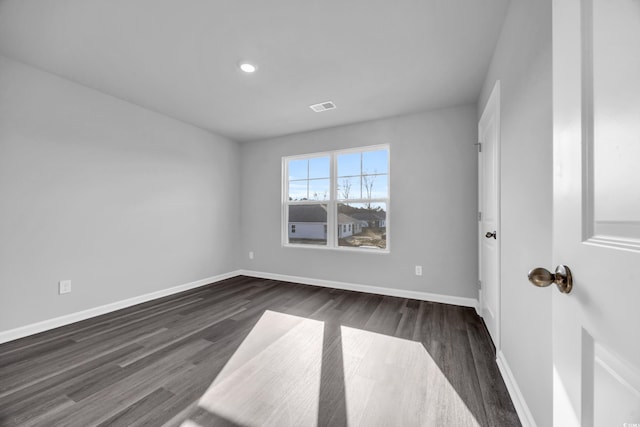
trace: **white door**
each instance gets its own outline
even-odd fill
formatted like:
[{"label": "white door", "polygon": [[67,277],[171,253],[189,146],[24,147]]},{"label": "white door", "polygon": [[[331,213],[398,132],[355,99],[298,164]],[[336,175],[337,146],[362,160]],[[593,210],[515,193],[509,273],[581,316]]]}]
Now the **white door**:
[{"label": "white door", "polygon": [[554,263],[568,265],[573,273],[573,291],[563,295],[553,286],[544,290],[553,292],[552,304],[554,387],[554,425],[559,427],[580,426],[640,426],[640,0],[553,0],[553,11],[554,225],[553,250]]},{"label": "white door", "polygon": [[500,350],[500,297],[499,266],[500,246],[499,219],[499,150],[500,128],[500,84],[498,80],[494,87],[479,122],[478,129],[480,147],[478,160],[479,176],[479,262],[481,314],[497,349]]}]

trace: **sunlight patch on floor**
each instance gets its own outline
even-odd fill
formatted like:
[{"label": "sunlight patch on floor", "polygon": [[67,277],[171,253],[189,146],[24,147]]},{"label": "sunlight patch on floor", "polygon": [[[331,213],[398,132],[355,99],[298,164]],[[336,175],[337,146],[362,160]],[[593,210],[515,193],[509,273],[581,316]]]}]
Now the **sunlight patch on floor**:
[{"label": "sunlight patch on floor", "polygon": [[424,426],[433,425],[478,426],[476,419],[430,355],[421,343],[343,326],[341,330],[348,426]]},{"label": "sunlight patch on floor", "polygon": [[[314,427],[318,425],[321,387],[332,387],[332,393],[344,390],[344,418],[349,426],[414,426],[437,425],[478,426],[476,419],[428,352],[421,343],[348,327],[335,325],[342,344],[338,347],[343,370],[344,388],[320,383],[324,375],[322,371],[323,351],[327,351],[327,343],[323,343],[327,326],[323,322],[271,311],[266,311],[198,402],[200,408],[243,426]],[[323,410],[340,410],[337,406]]]},{"label": "sunlight patch on floor", "polygon": [[221,372],[199,401],[199,406],[214,414],[218,414],[232,421],[245,426],[313,426],[317,425],[322,352],[324,327],[322,322],[270,311],[266,311]]}]

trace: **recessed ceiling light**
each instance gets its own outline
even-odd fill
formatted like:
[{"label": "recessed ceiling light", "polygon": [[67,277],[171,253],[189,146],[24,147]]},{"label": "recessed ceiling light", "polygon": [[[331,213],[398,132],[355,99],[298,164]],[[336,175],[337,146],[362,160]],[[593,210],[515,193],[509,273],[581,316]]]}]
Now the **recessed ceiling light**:
[{"label": "recessed ceiling light", "polygon": [[244,62],[239,64],[240,69],[246,73],[252,73],[256,71],[257,69],[257,67],[256,66],[252,64],[247,62]]}]

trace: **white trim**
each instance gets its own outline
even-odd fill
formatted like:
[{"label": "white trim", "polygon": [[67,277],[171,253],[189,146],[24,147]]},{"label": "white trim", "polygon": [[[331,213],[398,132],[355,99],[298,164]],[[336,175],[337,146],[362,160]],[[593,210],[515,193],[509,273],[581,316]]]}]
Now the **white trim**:
[{"label": "white trim", "polygon": [[389,249],[374,248],[362,247],[351,247],[343,246],[333,247],[329,247],[325,245],[303,244],[293,244],[285,243],[281,246],[284,248],[295,249],[300,249],[304,250],[309,249],[317,250],[338,251],[348,252],[363,253],[382,255],[386,255],[390,254]]},{"label": "white trim", "polygon": [[476,312],[478,315],[478,316],[482,318],[483,317],[482,312],[483,302],[483,298],[482,289],[479,289],[478,292],[478,299],[476,307]]},{"label": "white trim", "polygon": [[500,372],[502,376],[521,423],[523,427],[537,427],[534,419],[529,409],[517,383],[502,351],[498,351],[496,361]]},{"label": "white trim", "polygon": [[220,281],[240,275],[239,271],[235,271],[206,278],[196,281],[162,290],[111,303],[97,307],[39,322],[5,331],[0,331],[0,344],[56,328],[132,306],[138,304],[153,300]]},{"label": "white trim", "polygon": [[476,299],[415,291],[389,288],[367,285],[310,278],[247,270],[239,270],[237,274],[259,278],[282,281],[346,290],[370,293],[375,294],[428,301],[455,305],[476,308],[478,303]]},{"label": "white trim", "polygon": [[222,274],[166,289],[142,295],[50,319],[13,329],[0,332],[0,344],[63,326],[91,318],[135,305],[203,286],[241,275],[311,285],[383,295],[449,304],[474,308],[478,311],[478,300],[469,298],[382,287],[367,285],[317,279],[246,270],[238,270]]}]

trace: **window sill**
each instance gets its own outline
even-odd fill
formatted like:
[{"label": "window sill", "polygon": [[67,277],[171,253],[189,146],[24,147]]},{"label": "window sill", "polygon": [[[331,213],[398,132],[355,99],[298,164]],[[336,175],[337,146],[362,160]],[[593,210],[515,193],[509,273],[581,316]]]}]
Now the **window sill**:
[{"label": "window sill", "polygon": [[349,252],[354,253],[378,254],[380,255],[389,254],[390,252],[389,248],[384,249],[347,247],[328,247],[324,245],[315,245],[307,244],[309,245],[299,244],[290,244],[286,243],[281,245],[283,248],[292,249],[313,249],[327,251]]}]

